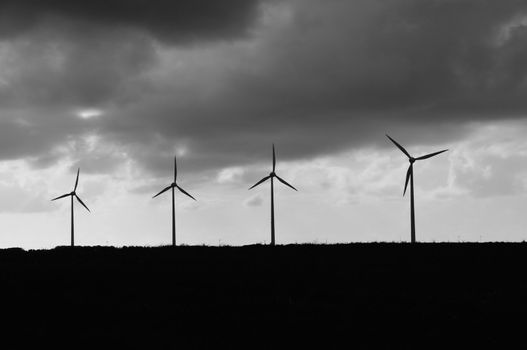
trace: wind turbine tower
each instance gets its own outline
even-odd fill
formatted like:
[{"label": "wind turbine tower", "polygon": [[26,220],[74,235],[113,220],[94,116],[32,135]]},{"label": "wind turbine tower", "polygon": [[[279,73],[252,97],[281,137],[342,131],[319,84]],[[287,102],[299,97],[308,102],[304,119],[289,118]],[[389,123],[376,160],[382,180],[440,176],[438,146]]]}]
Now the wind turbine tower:
[{"label": "wind turbine tower", "polygon": [[262,179],[253,186],[249,188],[249,190],[253,188],[270,179],[271,181],[271,242],[271,246],[275,246],[275,230],[274,207],[274,178],[296,191],[297,189],[278,176],[275,172],[276,168],[276,157],[274,143],[273,146],[272,172],[267,176]]},{"label": "wind turbine tower", "polygon": [[175,215],[175,187],[181,192],[194,200],[197,200],[176,183],[177,177],[177,161],[175,156],[174,158],[174,179],[173,183],[168,186],[161,191],[152,198],[154,198],[171,189],[172,191],[172,246],[176,246],[176,236]]},{"label": "wind turbine tower", "polygon": [[51,200],[53,201],[70,196],[71,198],[71,245],[73,248],[74,244],[74,198],[76,198],[79,203],[83,206],[90,212],[89,208],[88,208],[76,193],[76,190],[78,185],[80,169],[79,167],[77,174],[75,184],[73,191],[67,194],[62,195]]},{"label": "wind turbine tower", "polygon": [[414,183],[413,166],[414,162],[418,160],[422,160],[430,158],[442,153],[448,151],[448,149],[443,150],[415,158],[410,155],[405,148],[398,143],[392,138],[388,135],[386,135],[408,158],[410,164],[407,171],[405,185],[403,195],[404,196],[406,192],[409,181],[410,183],[410,206],[411,214],[410,212],[411,220],[411,243],[416,243],[415,217],[414,194]]}]

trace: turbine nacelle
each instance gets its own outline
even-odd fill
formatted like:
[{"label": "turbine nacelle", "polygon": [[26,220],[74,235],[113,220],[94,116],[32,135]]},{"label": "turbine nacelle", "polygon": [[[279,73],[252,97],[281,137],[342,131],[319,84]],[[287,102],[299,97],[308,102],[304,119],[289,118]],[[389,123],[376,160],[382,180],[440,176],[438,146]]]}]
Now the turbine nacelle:
[{"label": "turbine nacelle", "polygon": [[171,189],[177,188],[180,192],[193,199],[193,200],[197,200],[178,185],[176,182],[177,174],[177,167],[176,158],[174,158],[174,182],[173,182],[168,186],[161,191],[152,198],[154,198]]},{"label": "turbine nacelle", "polygon": [[78,185],[80,169],[78,169],[77,175],[75,183],[74,190],[71,192],[55,198],[51,200],[53,201],[64,198],[69,196],[74,197],[75,197],[80,204],[86,208],[86,210],[90,211],[89,209],[76,193],[76,190]]},{"label": "turbine nacelle", "polygon": [[283,179],[277,175],[275,171],[276,167],[276,155],[274,145],[273,143],[273,151],[272,166],[272,170],[269,174],[269,175],[263,178],[258,182],[254,185],[249,188],[249,190],[253,188],[270,179],[275,178],[279,181],[283,183],[285,185],[297,191],[297,189],[288,183]]},{"label": "turbine nacelle", "polygon": [[430,158],[440,154],[444,152],[448,151],[448,149],[443,150],[424,155],[416,158],[412,157],[407,150],[396,141],[388,135],[386,133],[386,135],[392,142],[398,148],[407,156],[409,161],[410,165],[407,171],[405,184],[403,193],[403,197],[405,195],[407,187],[409,183],[410,179],[413,179],[413,163],[418,160],[422,160]]}]

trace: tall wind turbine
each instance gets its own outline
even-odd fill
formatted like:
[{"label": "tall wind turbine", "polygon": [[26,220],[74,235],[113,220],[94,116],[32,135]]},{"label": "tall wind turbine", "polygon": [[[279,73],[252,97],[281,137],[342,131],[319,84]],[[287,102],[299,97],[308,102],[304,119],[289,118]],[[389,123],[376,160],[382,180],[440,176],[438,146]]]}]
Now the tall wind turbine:
[{"label": "tall wind turbine", "polygon": [[411,210],[411,243],[415,243],[416,239],[415,230],[415,220],[414,197],[414,184],[413,167],[413,163],[418,160],[422,160],[427,159],[440,154],[444,152],[448,151],[448,149],[443,150],[415,158],[408,153],[404,147],[403,147],[388,135],[386,135],[403,153],[407,156],[410,163],[409,167],[407,171],[405,185],[403,195],[404,197],[409,182],[410,180]]},{"label": "tall wind turbine", "polygon": [[275,244],[275,234],[274,211],[274,178],[276,178],[285,185],[291,188],[297,192],[297,189],[278,176],[275,172],[276,166],[276,157],[274,143],[273,146],[273,155],[272,172],[267,176],[262,179],[253,186],[249,188],[249,190],[253,188],[270,179],[271,179],[271,245],[274,246]]},{"label": "tall wind turbine", "polygon": [[196,199],[179,186],[176,182],[177,178],[177,164],[176,157],[174,157],[174,182],[165,188],[160,192],[154,196],[152,197],[154,198],[171,189],[172,191],[172,246],[176,246],[176,237],[175,216],[175,191],[174,189],[176,188],[181,192],[194,200],[196,200]]},{"label": "tall wind turbine", "polygon": [[51,200],[53,201],[70,196],[71,198],[71,245],[73,248],[74,244],[74,197],[76,198],[79,203],[83,206],[90,212],[89,208],[88,208],[76,193],[76,190],[78,185],[80,169],[79,167],[77,174],[74,188],[72,192],[63,195],[53,199]]}]

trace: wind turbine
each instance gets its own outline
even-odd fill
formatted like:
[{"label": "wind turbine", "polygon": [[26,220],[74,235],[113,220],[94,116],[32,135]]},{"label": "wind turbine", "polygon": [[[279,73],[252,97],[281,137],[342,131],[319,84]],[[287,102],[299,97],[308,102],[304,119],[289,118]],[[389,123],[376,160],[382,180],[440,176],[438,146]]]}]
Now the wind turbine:
[{"label": "wind turbine", "polygon": [[174,157],[174,182],[165,188],[160,192],[154,196],[152,197],[155,198],[170,189],[172,189],[172,246],[176,246],[176,237],[175,216],[175,191],[174,189],[176,188],[181,192],[194,200],[196,200],[196,199],[179,186],[176,182],[177,178],[177,164],[176,157]]},{"label": "wind turbine", "polygon": [[253,188],[270,179],[271,179],[271,246],[275,246],[275,235],[274,212],[274,178],[276,177],[280,182],[296,191],[297,189],[278,176],[275,172],[276,166],[276,161],[275,148],[273,143],[273,155],[272,172],[267,176],[262,179],[253,186],[249,188],[249,190]]},{"label": "wind turbine", "polygon": [[414,184],[413,167],[413,163],[418,160],[422,160],[427,159],[440,154],[444,152],[448,151],[448,149],[443,150],[415,158],[408,153],[404,147],[403,147],[388,135],[386,134],[387,137],[407,156],[410,163],[409,167],[407,171],[405,185],[403,195],[404,197],[409,182],[410,180],[411,210],[411,243],[415,243],[416,239],[415,230],[415,220],[414,197]]},{"label": "wind turbine", "polygon": [[83,206],[90,212],[89,208],[88,208],[76,193],[76,191],[78,184],[79,179],[80,167],[78,170],[74,188],[73,191],[67,194],[62,195],[51,200],[53,201],[70,196],[71,198],[71,245],[73,248],[74,244],[74,197],[76,198],[79,203]]}]

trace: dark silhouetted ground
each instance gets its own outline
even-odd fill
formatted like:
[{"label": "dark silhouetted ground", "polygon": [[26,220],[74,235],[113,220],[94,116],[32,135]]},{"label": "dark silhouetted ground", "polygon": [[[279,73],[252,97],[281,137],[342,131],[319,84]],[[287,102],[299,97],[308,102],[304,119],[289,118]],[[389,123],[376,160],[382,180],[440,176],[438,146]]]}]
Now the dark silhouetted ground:
[{"label": "dark silhouetted ground", "polygon": [[69,248],[63,247],[47,251],[1,250],[0,258],[1,339],[14,339],[22,344],[29,340],[44,343],[74,338],[73,344],[114,345],[119,347],[148,345],[158,348],[176,347],[183,348],[301,348],[307,345],[320,348],[429,348],[433,347],[470,348],[482,345],[502,349],[505,342],[522,336],[527,324],[527,244],[378,244],[217,247],[107,248],[103,247]]}]

